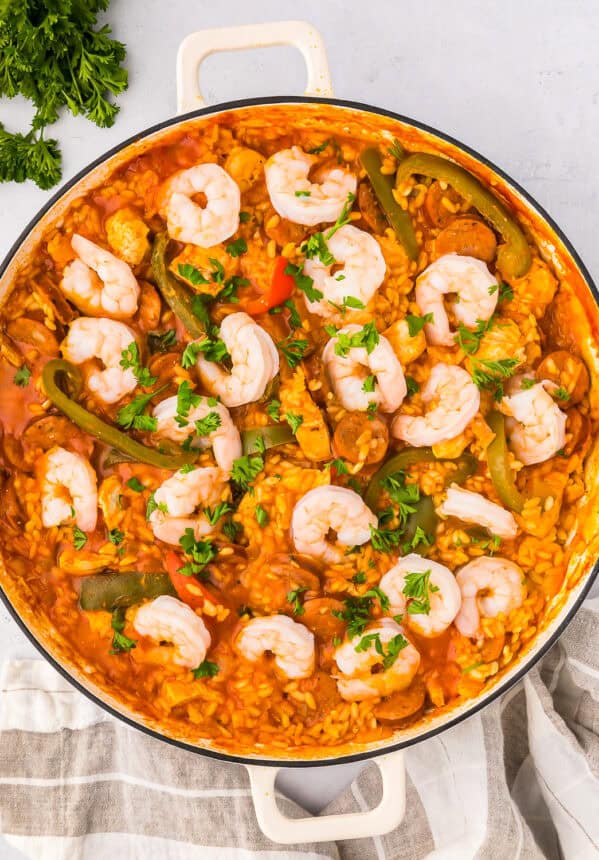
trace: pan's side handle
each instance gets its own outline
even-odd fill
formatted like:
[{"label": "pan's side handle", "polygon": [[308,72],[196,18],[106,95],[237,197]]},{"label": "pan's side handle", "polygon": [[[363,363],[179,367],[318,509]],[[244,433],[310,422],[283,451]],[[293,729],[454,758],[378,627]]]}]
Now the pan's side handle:
[{"label": "pan's side handle", "polygon": [[275,781],[279,768],[247,765],[258,824],[266,836],[273,841],[284,844],[293,844],[362,838],[385,834],[398,826],[404,817],[405,809],[405,768],[402,751],[376,757],[374,761],[378,766],[382,775],[383,796],[378,806],[368,812],[321,816],[297,819],[289,819],[280,812],[275,799]]},{"label": "pan's side handle", "polygon": [[333,93],[327,57],[322,37],[316,28],[307,22],[298,20],[202,30],[190,34],[181,43],[177,57],[177,113],[183,113],[193,111],[205,105],[200,87],[199,70],[204,59],[212,53],[284,45],[295,46],[302,54],[306,64],[308,76],[305,94],[311,96],[331,97]]}]

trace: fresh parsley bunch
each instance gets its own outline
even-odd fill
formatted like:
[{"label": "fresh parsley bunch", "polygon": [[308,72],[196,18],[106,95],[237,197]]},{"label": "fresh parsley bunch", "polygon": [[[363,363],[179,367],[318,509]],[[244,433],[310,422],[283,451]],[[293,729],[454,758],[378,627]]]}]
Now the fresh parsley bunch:
[{"label": "fresh parsley bunch", "polygon": [[105,25],[96,29],[98,13],[107,9],[110,0],[0,0],[0,96],[11,98],[19,94],[32,101],[36,109],[31,128],[27,134],[7,132],[0,122],[0,182],[32,180],[43,190],[56,184],[61,176],[61,156],[57,140],[45,138],[45,129],[57,120],[61,108],[66,106],[74,115],[82,114],[99,126],[112,126],[119,108],[107,99],[124,91],[127,86],[127,72],[121,64],[125,56],[125,46],[110,37],[111,29]]}]

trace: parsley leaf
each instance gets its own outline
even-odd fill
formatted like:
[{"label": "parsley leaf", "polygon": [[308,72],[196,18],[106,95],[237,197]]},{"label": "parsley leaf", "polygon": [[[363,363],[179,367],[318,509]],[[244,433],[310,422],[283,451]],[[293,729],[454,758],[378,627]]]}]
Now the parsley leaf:
[{"label": "parsley leaf", "polygon": [[121,653],[125,653],[136,647],[136,641],[124,635],[123,631],[125,626],[126,618],[126,607],[118,607],[112,612],[111,627],[114,632],[110,654],[115,655]]},{"label": "parsley leaf", "polygon": [[87,535],[79,527],[75,525],[72,530],[73,538],[73,545],[75,550],[79,550],[83,548],[87,542]]},{"label": "parsley leaf", "polygon": [[407,610],[408,614],[429,614],[431,609],[430,604],[430,594],[439,591],[439,588],[430,583],[431,569],[423,572],[409,572],[405,574],[403,593],[406,597],[411,598],[408,603]]},{"label": "parsley leaf", "polygon": [[375,375],[368,375],[364,380],[362,386],[362,391],[367,393],[371,393],[375,391],[376,377]]},{"label": "parsley leaf", "polygon": [[536,379],[528,377],[523,377],[520,384],[521,389],[528,390],[532,388],[536,383]]},{"label": "parsley leaf", "polygon": [[294,335],[288,335],[284,340],[277,343],[277,346],[285,358],[290,368],[295,368],[301,361],[308,347],[308,341],[304,339],[294,339]]},{"label": "parsley leaf", "polygon": [[411,376],[406,376],[405,378],[407,390],[407,396],[411,396],[416,393],[420,390],[420,386],[418,382]]},{"label": "parsley leaf", "polygon": [[197,268],[190,264],[178,264],[178,272],[180,276],[195,286],[209,284],[209,281]]},{"label": "parsley leaf", "polygon": [[481,389],[491,390],[495,400],[499,401],[503,396],[503,385],[502,380],[511,377],[519,363],[519,360],[514,358],[507,358],[494,361],[488,360],[474,360],[474,367],[472,375],[473,382]]},{"label": "parsley leaf", "polygon": [[325,464],[326,468],[334,468],[338,475],[345,475],[349,474],[349,470],[345,462],[341,459],[337,458]]},{"label": "parsley leaf", "polygon": [[295,191],[295,196],[298,197],[308,197],[312,196],[310,191],[304,191],[298,190],[300,191]]},{"label": "parsley leaf", "polygon": [[203,418],[195,421],[195,429],[198,436],[203,437],[207,436],[216,430],[221,426],[221,417],[217,412],[211,411]]},{"label": "parsley leaf", "polygon": [[307,154],[319,154],[323,152],[331,143],[331,139],[327,139],[321,144],[313,148],[307,150]]},{"label": "parsley leaf", "polygon": [[225,249],[227,254],[234,258],[236,258],[246,253],[248,249],[245,239],[240,238],[227,245]]},{"label": "parsley leaf", "polygon": [[192,670],[192,672],[194,679],[209,678],[216,676],[220,670],[218,664],[212,661],[204,660],[199,666]]},{"label": "parsley leaf", "polygon": [[190,342],[185,348],[182,354],[181,361],[181,365],[184,369],[188,369],[194,365],[201,350],[196,342]]},{"label": "parsley leaf", "polygon": [[319,302],[323,297],[323,293],[313,286],[313,279],[304,273],[301,267],[288,263],[284,271],[284,273],[293,277],[296,288],[305,294],[309,302]]},{"label": "parsley leaf", "polygon": [[305,613],[305,610],[300,601],[300,595],[309,589],[306,587],[299,586],[295,589],[291,590],[287,593],[286,599],[289,604],[292,605],[292,610],[294,615],[301,615]]},{"label": "parsley leaf", "polygon": [[422,316],[418,316],[410,314],[406,314],[406,320],[408,325],[408,329],[410,337],[414,337],[419,334],[427,323],[433,323],[434,318],[432,313],[428,313]]},{"label": "parsley leaf", "polygon": [[491,296],[499,289],[498,302],[507,301],[513,300],[514,296],[513,290],[511,286],[504,282],[500,282],[500,283],[490,286],[488,291]]},{"label": "parsley leaf", "polygon": [[241,524],[229,518],[223,525],[223,532],[232,543],[236,543],[237,538],[242,530]]},{"label": "parsley leaf", "polygon": [[14,383],[18,386],[23,388],[27,386],[30,380],[31,376],[31,372],[26,365],[22,365],[16,372],[13,378]]},{"label": "parsley leaf", "polygon": [[281,404],[279,400],[273,398],[266,407],[266,411],[269,416],[274,422],[279,423],[280,421],[280,412]]},{"label": "parsley leaf", "polygon": [[398,511],[398,516],[401,528],[405,527],[408,516],[416,511],[416,504],[420,499],[420,493],[418,483],[405,484],[405,472],[399,471],[386,476],[381,482],[381,486],[387,493],[392,501],[397,505]]},{"label": "parsley leaf", "polygon": [[134,491],[140,493],[144,491],[144,486],[137,477],[133,477],[128,479],[126,483],[129,488]]},{"label": "parsley leaf", "polygon": [[257,504],[255,508],[255,516],[259,526],[263,528],[267,525],[270,520],[270,517],[268,513],[261,504]]},{"label": "parsley leaf", "polygon": [[264,458],[259,454],[254,455],[248,455],[240,457],[234,460],[231,471],[231,480],[239,486],[242,490],[247,491],[250,487],[251,483],[264,468]]},{"label": "parsley leaf", "polygon": [[150,419],[150,425],[157,424],[156,420],[150,416],[143,415],[143,411],[154,396],[164,391],[167,385],[147,394],[135,396],[126,406],[120,408],[117,413],[116,420],[118,424],[126,429],[156,429],[154,425],[148,428],[147,423],[144,419]]},{"label": "parsley leaf", "polygon": [[162,502],[157,503],[155,499],[155,491],[150,494],[146,508],[146,519],[149,520],[152,513],[157,510],[161,511],[163,513],[168,514],[168,509],[166,503]]},{"label": "parsley leaf", "polygon": [[397,530],[370,526],[371,538],[372,547],[377,551],[389,554],[393,552],[393,550],[399,546],[401,538],[401,531]]},{"label": "parsley leaf", "polygon": [[183,549],[186,555],[190,557],[191,561],[177,571],[184,575],[189,576],[201,574],[206,566],[217,556],[218,550],[210,540],[196,540],[193,528],[186,528],[184,533],[179,539],[179,543]]},{"label": "parsley leaf", "polygon": [[400,142],[397,138],[394,138],[392,146],[388,147],[389,154],[393,156],[396,160],[401,161],[405,158],[405,150]]},{"label": "parsley leaf", "polygon": [[239,217],[240,223],[246,223],[250,221],[251,217],[250,213],[246,211],[240,211],[239,213]]},{"label": "parsley leaf", "polygon": [[114,528],[108,531],[108,539],[113,545],[118,546],[122,543],[125,537],[125,534],[117,528]]},{"label": "parsley leaf", "polygon": [[125,369],[132,369],[136,379],[140,385],[147,387],[152,385],[157,381],[157,377],[151,375],[149,369],[141,365],[141,360],[139,346],[136,341],[132,341],[121,353],[121,359],[119,365]]},{"label": "parsley leaf", "polygon": [[204,514],[212,526],[216,525],[220,518],[234,509],[226,502],[219,502],[212,511],[209,507],[204,508]]},{"label": "parsley leaf", "polygon": [[553,392],[553,396],[563,401],[570,399],[570,395],[566,388],[562,386],[558,386]]},{"label": "parsley leaf", "polygon": [[361,330],[352,334],[348,334],[342,331],[336,332],[337,342],[334,348],[335,355],[346,356],[352,348],[366,348],[367,353],[371,354],[379,342],[380,337],[373,320],[363,326]]},{"label": "parsley leaf", "polygon": [[302,424],[304,420],[303,415],[287,412],[284,416],[294,434],[295,435]]},{"label": "parsley leaf", "polygon": [[189,414],[190,409],[199,405],[202,399],[201,396],[196,394],[192,390],[190,384],[186,379],[179,384],[177,395],[177,400],[176,415],[175,419],[178,425],[182,427],[188,424],[187,418]]},{"label": "parsley leaf", "polygon": [[159,353],[167,353],[170,347],[176,344],[176,333],[175,329],[170,329],[163,333],[153,332],[148,333],[147,338],[149,349],[152,354]]},{"label": "parsley leaf", "polygon": [[196,351],[196,357],[201,352],[206,360],[217,363],[222,362],[230,357],[226,347],[223,341],[219,339],[213,339],[208,337],[194,343],[194,348]]},{"label": "parsley leaf", "polygon": [[458,345],[466,354],[471,355],[475,354],[478,350],[482,339],[485,333],[491,329],[494,323],[493,316],[488,320],[477,320],[475,329],[469,329],[462,323],[458,324],[455,341]]}]

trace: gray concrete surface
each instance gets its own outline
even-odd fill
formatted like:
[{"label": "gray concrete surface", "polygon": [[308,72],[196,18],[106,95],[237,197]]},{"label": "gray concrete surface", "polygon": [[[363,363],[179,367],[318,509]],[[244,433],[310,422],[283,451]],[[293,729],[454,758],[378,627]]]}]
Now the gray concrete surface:
[{"label": "gray concrete surface", "polygon": [[[122,110],[113,129],[101,131],[82,119],[65,115],[51,131],[62,141],[65,180],[112,146],[137,131],[175,113],[175,55],[180,40],[193,29],[294,18],[305,18],[321,30],[326,43],[337,96],[384,106],[442,129],[482,152],[522,183],[563,227],[594,275],[599,280],[597,141],[599,137],[599,4],[594,0],[384,0],[300,0],[266,0],[215,2],[114,0],[108,16],[117,37],[127,43],[130,87],[120,101]],[[279,48],[209,58],[203,84],[210,102],[250,96],[301,93],[305,77],[301,56],[292,49]],[[49,195],[28,184],[0,186],[0,258]],[[351,779],[356,768],[349,767],[282,775],[281,787],[311,809],[319,808]],[[4,657],[35,653],[4,611],[0,609],[0,654]],[[9,130],[24,130],[30,113],[29,104],[0,102],[0,119]],[[0,843],[0,857],[13,856]]]}]

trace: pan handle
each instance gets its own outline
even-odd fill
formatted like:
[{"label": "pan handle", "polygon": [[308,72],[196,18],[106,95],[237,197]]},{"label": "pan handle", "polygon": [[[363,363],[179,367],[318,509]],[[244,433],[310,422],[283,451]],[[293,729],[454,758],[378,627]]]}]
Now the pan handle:
[{"label": "pan handle", "polygon": [[306,64],[308,76],[305,94],[309,96],[331,97],[333,92],[327,56],[322,37],[316,28],[307,22],[297,20],[201,30],[190,34],[180,44],[177,57],[177,110],[179,114],[196,110],[206,104],[200,90],[199,70],[204,59],[212,53],[284,45],[295,46],[302,54]]},{"label": "pan handle", "polygon": [[381,772],[383,792],[382,798],[378,806],[367,812],[290,819],[281,813],[275,799],[275,780],[280,768],[246,765],[249,775],[253,800],[258,824],[265,835],[274,842],[290,844],[343,840],[370,837],[385,834],[397,827],[403,819],[405,811],[405,770],[403,752],[397,751],[373,759]]}]

